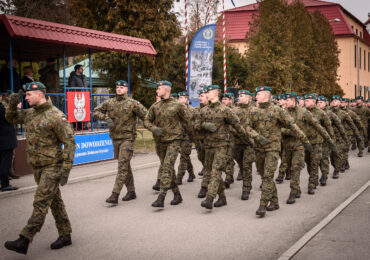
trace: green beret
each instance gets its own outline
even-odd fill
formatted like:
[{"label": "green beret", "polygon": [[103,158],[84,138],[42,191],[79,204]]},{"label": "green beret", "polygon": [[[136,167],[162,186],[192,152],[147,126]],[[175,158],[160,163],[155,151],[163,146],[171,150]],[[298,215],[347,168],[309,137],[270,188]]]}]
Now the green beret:
[{"label": "green beret", "polygon": [[25,90],[26,92],[36,90],[46,89],[45,85],[43,83],[39,82],[29,82],[31,83],[26,83],[25,86]]},{"label": "green beret", "polygon": [[173,93],[170,95],[174,98],[178,98],[178,93]]},{"label": "green beret", "polygon": [[285,94],[279,94],[277,100],[281,100],[281,99],[285,100],[286,98]]},{"label": "green beret", "polygon": [[239,101],[238,97],[237,99],[236,97],[234,100],[235,103]]},{"label": "green beret", "polygon": [[171,87],[172,87],[172,83],[168,81],[164,80],[157,82],[157,87],[160,86],[165,85]]},{"label": "green beret", "polygon": [[276,99],[276,96],[274,95],[272,95],[272,99]]},{"label": "green beret", "polygon": [[345,102],[349,102],[349,99],[347,98],[341,98],[341,101]]},{"label": "green beret", "polygon": [[268,91],[272,92],[272,88],[267,86],[259,86],[256,88],[256,92],[264,91]]},{"label": "green beret", "polygon": [[[356,102],[357,99],[351,99],[351,102]],[[364,99],[359,98],[362,100]]]},{"label": "green beret", "polygon": [[354,99],[357,100],[363,100],[363,97],[362,96],[358,96]]},{"label": "green beret", "polygon": [[229,93],[225,93],[221,96],[223,97],[231,99],[233,99],[234,95],[233,93],[227,92]]},{"label": "green beret", "polygon": [[303,97],[301,96],[297,96],[297,100],[303,100]]},{"label": "green beret", "polygon": [[221,88],[217,85],[209,85],[205,88],[206,90],[206,92],[208,92],[212,90],[220,89]]},{"label": "green beret", "polygon": [[121,86],[128,87],[127,82],[124,80],[120,80],[116,81],[115,85],[116,83],[116,86]]},{"label": "green beret", "polygon": [[294,92],[288,92],[286,93],[285,94],[285,98],[296,98],[297,96],[298,95]]},{"label": "green beret", "polygon": [[203,94],[207,92],[205,88],[202,88],[197,91],[198,95],[199,95]]},{"label": "green beret", "polygon": [[328,99],[327,98],[323,96],[319,96],[317,99],[317,101],[328,101]]},{"label": "green beret", "polygon": [[178,97],[183,96],[187,96],[188,97],[189,96],[187,92],[186,91],[182,91],[178,93]]},{"label": "green beret", "polygon": [[341,101],[341,97],[337,95],[333,95],[335,96],[332,96],[331,100],[337,100]]},{"label": "green beret", "polygon": [[249,95],[252,96],[254,95],[249,91],[247,90],[239,90],[238,93],[238,95],[243,94]]},{"label": "green beret", "polygon": [[304,97],[305,101],[307,99],[312,99],[316,100],[317,99],[316,94],[308,94],[304,95]]}]

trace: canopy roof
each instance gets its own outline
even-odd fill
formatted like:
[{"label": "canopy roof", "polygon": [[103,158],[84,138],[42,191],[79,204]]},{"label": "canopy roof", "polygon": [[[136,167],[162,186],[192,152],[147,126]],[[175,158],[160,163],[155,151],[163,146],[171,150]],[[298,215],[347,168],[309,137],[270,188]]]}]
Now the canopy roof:
[{"label": "canopy roof", "polygon": [[33,19],[3,14],[0,17],[0,58],[5,58],[9,56],[9,35],[13,41],[13,52],[14,58],[20,57],[24,60],[40,61],[52,56],[57,57],[62,57],[64,44],[66,47],[66,57],[87,54],[90,48],[92,52],[113,51],[152,56],[156,55],[157,53],[149,40],[117,34],[88,29],[83,28]]}]

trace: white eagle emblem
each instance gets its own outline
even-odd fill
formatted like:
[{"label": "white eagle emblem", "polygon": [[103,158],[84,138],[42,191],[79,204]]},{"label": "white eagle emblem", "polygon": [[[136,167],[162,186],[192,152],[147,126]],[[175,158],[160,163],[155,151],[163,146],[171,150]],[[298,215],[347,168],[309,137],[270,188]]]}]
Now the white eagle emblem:
[{"label": "white eagle emblem", "polygon": [[84,107],[85,107],[85,96],[82,94],[78,92],[77,91],[74,97],[74,103],[75,107],[74,112],[74,116],[77,121],[79,121],[79,122],[84,120],[86,115],[86,111]]}]

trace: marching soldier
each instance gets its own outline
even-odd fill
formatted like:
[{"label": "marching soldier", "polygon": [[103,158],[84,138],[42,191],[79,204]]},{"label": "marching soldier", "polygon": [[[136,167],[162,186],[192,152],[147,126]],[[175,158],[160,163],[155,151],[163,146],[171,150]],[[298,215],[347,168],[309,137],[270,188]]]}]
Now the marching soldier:
[{"label": "marching soldier", "polygon": [[106,101],[94,109],[93,115],[96,120],[103,120],[107,122],[109,129],[109,134],[113,142],[114,152],[114,156],[118,161],[118,170],[111,196],[106,201],[107,203],[116,204],[118,203],[118,198],[124,184],[127,189],[127,194],[122,199],[122,201],[127,201],[136,199],[134,180],[130,163],[133,155],[135,139],[136,139],[136,126],[137,118],[144,120],[147,110],[141,103],[128,97],[128,87],[127,82],[123,80],[116,81],[116,97],[113,98]]},{"label": "marching soldier", "polygon": [[368,147],[369,142],[368,129],[368,121],[370,118],[370,109],[367,108],[365,103],[365,106],[364,103],[363,98],[362,96],[358,96],[357,98],[356,96],[356,106],[354,107],[354,111],[360,118],[362,125],[363,123],[364,128],[365,148]]}]

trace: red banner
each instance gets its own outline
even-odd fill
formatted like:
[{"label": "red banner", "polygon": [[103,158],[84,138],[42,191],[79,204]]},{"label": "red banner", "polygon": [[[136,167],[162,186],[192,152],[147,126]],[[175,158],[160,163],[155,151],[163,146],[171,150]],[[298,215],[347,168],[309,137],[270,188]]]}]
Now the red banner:
[{"label": "red banner", "polygon": [[67,97],[67,105],[68,121],[71,122],[81,122],[90,121],[90,92],[76,92],[70,91],[66,93]]}]

